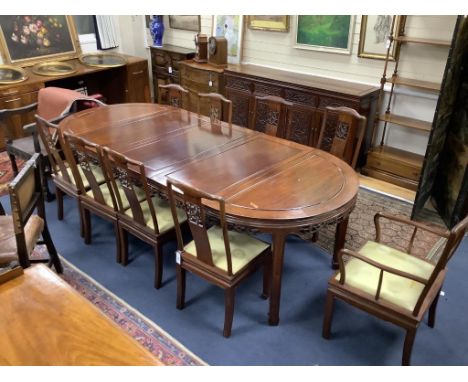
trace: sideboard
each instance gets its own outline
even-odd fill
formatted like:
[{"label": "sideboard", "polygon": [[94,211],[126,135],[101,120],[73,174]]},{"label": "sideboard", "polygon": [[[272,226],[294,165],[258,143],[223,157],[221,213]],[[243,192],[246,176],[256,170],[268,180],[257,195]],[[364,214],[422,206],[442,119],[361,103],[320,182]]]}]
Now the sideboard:
[{"label": "sideboard", "polygon": [[[97,67],[89,67],[82,64],[76,59],[66,61],[73,63],[78,70],[71,74],[58,77],[36,75],[32,72],[32,68],[24,68],[28,76],[27,80],[20,83],[8,85],[0,85],[0,109],[7,109],[16,108],[37,102],[38,90],[44,87],[53,86],[72,89],[85,89],[88,94],[101,93],[105,98],[106,103],[143,102],[151,102],[148,68],[148,63],[146,59],[132,56],[124,56],[128,59],[126,66],[105,68]],[[34,112],[21,119],[11,119],[10,124],[15,139],[23,136],[23,126],[34,121]],[[5,138],[0,130],[0,152],[5,146]]]},{"label": "sideboard", "polygon": [[[292,122],[290,128],[284,134],[283,138],[314,147],[317,143],[323,116],[326,106],[345,106],[355,109],[367,118],[367,127],[366,136],[362,146],[359,165],[363,164],[367,152],[371,144],[371,134],[379,91],[378,87],[367,85],[274,69],[248,64],[230,65],[224,70],[225,96],[233,102],[233,123],[255,129],[253,111],[255,96],[273,95],[282,97],[287,100],[294,103],[292,110]],[[335,122],[333,117],[327,120],[327,125]]]}]

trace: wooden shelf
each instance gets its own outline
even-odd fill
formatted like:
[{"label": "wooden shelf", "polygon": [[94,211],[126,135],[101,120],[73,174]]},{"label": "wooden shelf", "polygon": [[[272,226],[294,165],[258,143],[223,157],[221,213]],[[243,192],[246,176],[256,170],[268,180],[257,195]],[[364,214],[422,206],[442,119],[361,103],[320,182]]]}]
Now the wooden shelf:
[{"label": "wooden shelf", "polygon": [[406,127],[428,132],[431,131],[432,126],[431,122],[424,121],[412,118],[396,115],[390,113],[388,114],[384,114],[379,116],[379,120],[382,121],[395,124]]},{"label": "wooden shelf", "polygon": [[440,91],[441,85],[440,83],[425,81],[417,80],[409,78],[405,78],[397,76],[398,77],[392,77],[387,81],[398,85],[402,85],[410,87],[419,88],[419,89],[435,91]]},{"label": "wooden shelf", "polygon": [[398,37],[394,37],[394,40],[403,43],[414,43],[430,45],[451,47],[451,41],[438,40],[434,39],[429,39],[419,38],[404,36],[400,36]]}]

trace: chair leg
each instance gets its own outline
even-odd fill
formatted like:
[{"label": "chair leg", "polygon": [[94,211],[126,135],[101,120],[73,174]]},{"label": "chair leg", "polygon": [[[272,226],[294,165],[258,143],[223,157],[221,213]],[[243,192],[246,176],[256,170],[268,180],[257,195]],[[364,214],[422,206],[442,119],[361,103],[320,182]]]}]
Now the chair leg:
[{"label": "chair leg", "polygon": [[18,169],[16,161],[16,158],[14,154],[8,153],[9,158],[11,163],[11,168],[12,166],[13,173],[15,177],[18,175]]},{"label": "chair leg", "polygon": [[331,327],[333,316],[334,300],[334,296],[332,292],[328,291],[327,292],[324,316],[323,326],[322,333],[322,337],[329,340],[330,336]]},{"label": "chair leg", "polygon": [[154,286],[157,290],[158,289],[160,288],[162,284],[163,266],[163,260],[162,245],[158,242],[154,250],[155,252],[155,279]]},{"label": "chair leg", "polygon": [[429,310],[428,325],[429,327],[434,328],[435,324],[436,312],[438,302],[441,290],[441,288],[438,292],[437,296],[436,296],[431,305]]},{"label": "chair leg", "polygon": [[272,272],[271,268],[272,258],[271,254],[269,254],[265,261],[264,265],[263,284],[263,291],[261,296],[264,300],[269,298],[271,282],[271,272]]},{"label": "chair leg", "polygon": [[186,270],[182,268],[179,264],[176,265],[177,285],[177,297],[176,308],[180,310],[184,308],[185,302],[186,279]]},{"label": "chair leg", "polygon": [[83,227],[84,229],[84,240],[85,244],[91,244],[91,226],[90,211],[82,206]]},{"label": "chair leg", "polygon": [[319,238],[319,231],[315,231],[317,232],[314,232],[312,238],[312,242],[317,242]]},{"label": "chair leg", "polygon": [[84,222],[83,213],[80,200],[81,199],[77,198],[78,211],[79,215],[80,233],[80,237],[84,238],[85,235],[84,230],[85,232],[84,226]]},{"label": "chair leg", "polygon": [[120,261],[118,261],[122,264],[120,265],[127,266],[128,262],[128,234],[126,230],[119,226],[119,236],[121,241],[120,250]]},{"label": "chair leg", "polygon": [[54,265],[56,272],[59,274],[63,273],[63,267],[62,265],[54,244],[51,237],[46,223],[42,232],[42,236],[44,240],[46,246],[50,257],[49,264],[50,265]]},{"label": "chair leg", "polygon": [[63,207],[63,198],[64,194],[62,190],[57,187],[56,186],[56,190],[57,208],[57,218],[59,221],[63,220],[64,216]]},{"label": "chair leg", "polygon": [[121,239],[119,225],[117,219],[114,223],[114,230],[116,238],[116,262],[119,263],[121,262],[122,245],[122,241]]},{"label": "chair leg", "polygon": [[411,329],[407,329],[404,344],[404,346],[402,358],[402,366],[409,366],[410,364],[411,355],[415,337],[416,335],[416,328],[409,328]]},{"label": "chair leg", "polygon": [[234,310],[235,294],[235,289],[232,287],[225,289],[225,318],[224,325],[223,336],[227,338],[230,337],[232,327]]}]

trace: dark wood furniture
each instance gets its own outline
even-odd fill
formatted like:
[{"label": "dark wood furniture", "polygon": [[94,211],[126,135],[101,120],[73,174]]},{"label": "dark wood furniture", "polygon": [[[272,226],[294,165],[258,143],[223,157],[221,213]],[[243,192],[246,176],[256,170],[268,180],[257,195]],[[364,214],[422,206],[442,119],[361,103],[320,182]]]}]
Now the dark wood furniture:
[{"label": "dark wood furniture", "polygon": [[[361,151],[360,165],[364,163],[365,155],[370,147],[371,141],[371,128],[374,122],[374,116],[379,89],[372,86],[325,78],[311,75],[294,73],[276,69],[271,69],[248,64],[230,65],[224,70],[225,96],[233,102],[233,123],[241,126],[253,128],[253,110],[255,96],[278,96],[294,104],[295,111],[291,117],[291,123],[284,135],[286,139],[310,146],[316,147],[324,114],[327,106],[346,106],[354,109],[367,118],[367,128]],[[326,125],[332,128],[336,125],[336,118],[330,118]]]},{"label": "dark wood furniture", "polygon": [[[253,232],[267,232],[273,234],[273,259],[269,322],[273,325],[279,324],[279,310],[283,261],[286,235],[293,234],[309,239],[319,227],[328,224],[337,224],[334,255],[344,246],[348,217],[355,205],[359,186],[358,176],[349,165],[332,155],[323,151],[233,125],[231,134],[220,134],[212,131],[209,119],[181,109],[153,104],[108,105],[108,109],[98,108],[73,114],[59,124],[62,131],[81,137],[100,145],[104,145],[134,160],[143,162],[150,186],[161,193],[166,193],[166,175],[170,174],[171,178],[208,193],[223,197],[226,201],[226,218],[230,228]],[[218,213],[217,207],[207,202],[214,216]],[[222,123],[222,132],[227,128],[227,124]]]},{"label": "dark wood furniture", "polygon": [[161,361],[131,337],[62,279],[43,265],[36,265],[25,270],[23,274],[0,285],[0,336],[2,345],[0,349],[0,365],[30,366],[35,365],[65,366],[120,365],[136,366],[163,365]]},{"label": "dark wood furniture", "polygon": [[[66,61],[76,66],[77,72],[59,77],[48,77],[34,74],[31,67],[24,68],[28,76],[27,80],[21,83],[6,85],[0,85],[0,110],[18,108],[38,102],[38,89],[51,86],[70,89],[86,89],[88,94],[102,94],[108,104],[128,102],[151,102],[151,98],[149,85],[148,64],[146,59],[126,55],[127,65],[120,67],[109,68],[89,67],[82,64],[76,59]],[[14,140],[25,136],[23,126],[34,121],[34,111],[21,118],[14,118],[8,121],[12,128],[12,133]],[[0,151],[5,148],[3,132],[0,130]]]},{"label": "dark wood furniture", "polygon": [[207,109],[210,120],[212,125],[221,125],[222,121],[228,122],[230,126],[232,123],[232,102],[220,94],[216,93],[199,93],[197,103],[198,103],[198,107],[197,111],[199,116],[202,109]]},{"label": "dark wood furniture", "polygon": [[[197,112],[198,110],[197,93],[215,93],[224,94],[224,84],[223,75],[224,69],[205,63],[198,63],[192,60],[180,62],[180,82],[182,86],[190,92],[190,96],[189,107],[184,105],[184,108],[193,112]],[[201,114],[209,116],[209,109],[207,105],[203,105],[200,109]]]},{"label": "dark wood furniture", "polygon": [[[229,337],[231,333],[234,311],[235,289],[240,283],[260,267],[264,267],[262,297],[267,298],[269,293],[271,258],[271,245],[242,233],[228,231],[227,226],[225,208],[226,202],[224,198],[201,191],[179,182],[172,181],[169,175],[167,185],[172,213],[176,228],[178,248],[176,253],[177,295],[177,309],[183,309],[185,303],[186,271],[187,270],[212,283],[224,289],[225,299],[225,316],[223,333],[224,337]],[[193,241],[184,245],[174,187],[178,188],[177,197],[182,204],[188,224],[192,233]],[[210,201],[218,205],[220,225],[210,225],[201,199]]]},{"label": "dark wood furniture", "polygon": [[[103,156],[108,178],[110,179],[118,207],[118,224],[121,252],[120,257],[122,265],[128,265],[128,241],[127,232],[152,245],[154,249],[155,265],[155,272],[154,285],[157,290],[162,286],[163,266],[163,258],[162,245],[175,238],[175,230],[170,207],[168,202],[150,192],[143,163],[132,160],[106,147],[103,150]],[[181,223],[186,219],[180,210]]]},{"label": "dark wood furniture", "polygon": [[[358,113],[353,109],[345,107],[332,107],[328,106],[325,111],[317,147],[320,149],[327,151],[345,161],[355,169],[366,127],[366,118]],[[327,120],[334,114],[338,114],[332,118],[336,119],[336,124],[333,129],[329,127]]]},{"label": "dark wood furniture", "polygon": [[[48,261],[50,267],[52,264],[58,273],[62,273],[63,269],[57,252],[48,229],[45,213],[42,179],[40,172],[40,154],[35,154],[26,163],[18,175],[12,180],[8,186],[10,197],[12,216],[0,216],[0,264],[8,263],[12,261],[18,261],[23,268],[29,267],[32,262],[44,261]],[[49,260],[37,259],[30,259],[30,256],[35,248],[36,244],[45,244],[49,254]],[[37,215],[32,213],[37,209]],[[38,240],[42,235],[43,241]]]},{"label": "dark wood furniture", "polygon": [[180,84],[180,61],[192,59],[195,55],[195,50],[166,44],[162,47],[150,46],[153,81],[154,96],[155,100],[159,100],[159,85],[176,84]]},{"label": "dark wood furniture", "polygon": [[186,102],[189,102],[188,96],[189,92],[181,86],[176,84],[161,85],[161,83],[158,87],[158,103],[163,104],[170,105],[176,107],[182,107],[184,103],[184,98],[186,98]]},{"label": "dark wood furniture", "polygon": [[263,132],[269,135],[281,137],[285,137],[285,131],[290,125],[290,121],[288,108],[294,105],[290,102],[286,101],[282,98],[277,96],[257,96],[254,98],[253,117],[253,121],[252,128],[257,131]]},{"label": "dark wood furniture", "polygon": [[[334,298],[342,300],[377,317],[400,326],[406,330],[402,361],[402,365],[409,365],[412,348],[417,329],[426,312],[429,311],[428,325],[434,328],[437,303],[447,270],[447,264],[462,240],[467,230],[468,222],[468,216],[451,230],[447,231],[407,219],[386,214],[380,213],[375,215],[376,235],[375,242],[369,241],[357,252],[345,249],[341,250],[339,254],[339,262],[340,270],[330,278],[327,294],[323,328],[323,338],[329,338],[333,311]],[[382,218],[391,220],[398,224],[410,225],[414,229],[405,252],[400,251],[387,246],[382,242],[381,231],[379,223]],[[440,257],[435,256],[429,261],[411,254],[413,244],[418,230],[425,230],[446,239],[441,251]],[[348,256],[348,261],[344,263],[343,256]]]}]

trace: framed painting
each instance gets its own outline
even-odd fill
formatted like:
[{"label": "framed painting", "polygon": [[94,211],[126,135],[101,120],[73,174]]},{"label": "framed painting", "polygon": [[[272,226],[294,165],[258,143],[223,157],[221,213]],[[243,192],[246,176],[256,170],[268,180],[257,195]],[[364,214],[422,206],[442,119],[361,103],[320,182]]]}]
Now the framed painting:
[{"label": "framed painting", "polygon": [[4,15],[0,15],[0,47],[4,62],[22,66],[28,66],[48,59],[59,60],[63,60],[75,58],[79,56],[81,52],[78,38],[72,16],[56,15],[22,16]]},{"label": "framed painting", "polygon": [[[394,36],[400,27],[401,16],[395,16],[395,22],[393,25],[393,32],[391,29],[394,16],[388,15],[375,15],[367,16],[363,15],[361,21],[360,38],[358,52],[358,56],[364,58],[380,59],[384,60],[386,58],[388,37],[392,31]],[[394,61],[398,53],[397,50],[397,44],[393,44],[389,53],[389,59]]]},{"label": "framed painting", "polygon": [[200,32],[200,15],[169,15],[169,24],[170,28],[174,29],[178,29],[197,32]]},{"label": "framed painting", "polygon": [[289,15],[248,15],[247,18],[247,24],[249,29],[269,31],[284,32],[289,32]]},{"label": "framed painting", "polygon": [[354,20],[355,17],[350,15],[299,15],[296,19],[295,47],[297,48],[345,54],[350,54],[353,34]]},{"label": "framed painting", "polygon": [[232,64],[240,63],[242,56],[242,44],[243,22],[243,16],[237,15],[217,15],[213,17],[213,23],[212,36],[222,36],[226,38],[228,43],[228,63],[234,63]]}]

